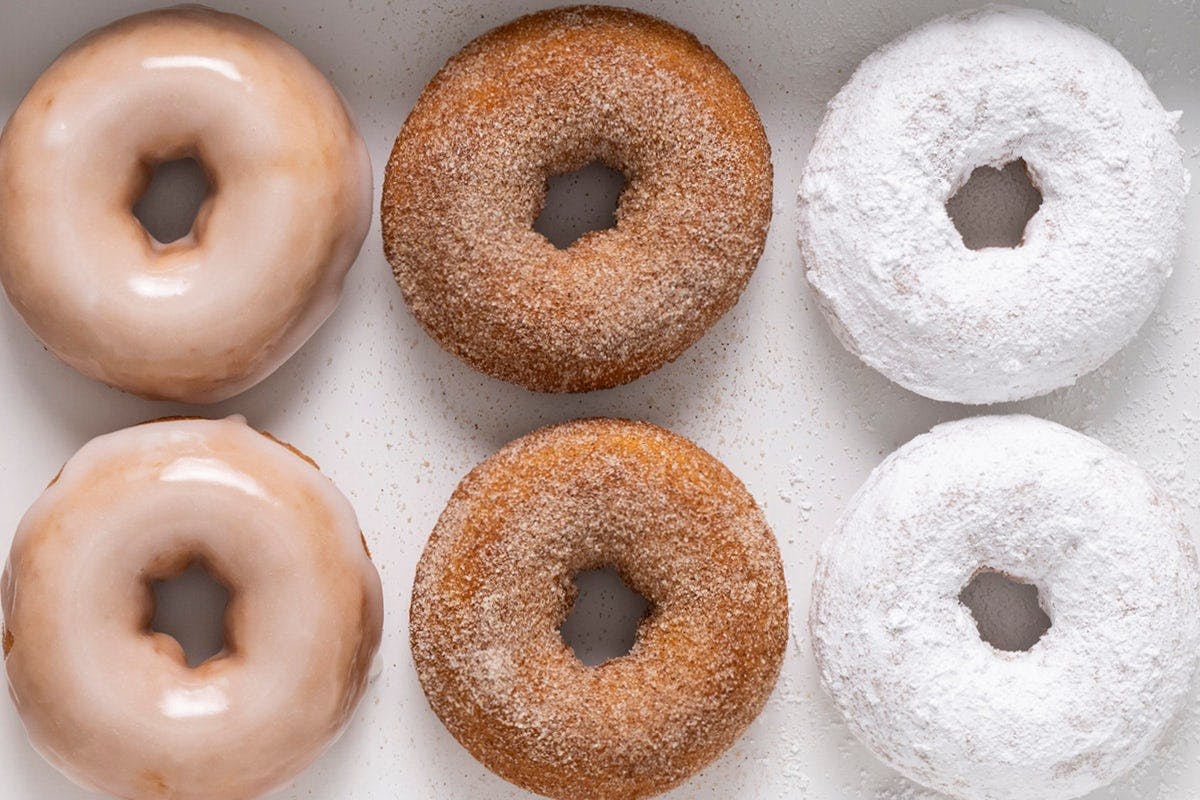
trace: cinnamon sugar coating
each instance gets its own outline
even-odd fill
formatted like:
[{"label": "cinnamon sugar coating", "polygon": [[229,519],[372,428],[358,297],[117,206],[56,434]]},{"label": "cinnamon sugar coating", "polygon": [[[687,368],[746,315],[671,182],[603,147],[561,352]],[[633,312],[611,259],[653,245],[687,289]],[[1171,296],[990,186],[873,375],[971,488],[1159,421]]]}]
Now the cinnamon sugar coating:
[{"label": "cinnamon sugar coating", "polygon": [[[445,348],[484,373],[543,392],[586,391],[624,384],[675,359],[737,301],[762,252],[771,212],[772,176],[769,147],[759,116],[742,86],[725,64],[691,35],[657,19],[623,9],[575,6],[522,17],[477,39],[450,60],[425,89],[399,135],[387,167],[382,204],[384,247],[404,296],[419,321]],[[600,161],[627,176],[612,229],[589,233],[562,251],[531,228],[545,203],[547,178]]]},{"label": "cinnamon sugar coating", "polygon": [[[787,638],[787,595],[778,547],[764,517],[740,481],[717,460],[687,440],[650,424],[595,418],[547,428],[513,442],[473,470],[457,488],[435,528],[417,569],[410,619],[413,658],[429,703],[450,731],[481,763],[513,783],[551,798],[645,798],[679,784],[721,754],[760,712],[777,679]],[[628,586],[649,600],[652,607],[629,654],[590,668],[579,662],[558,632],[575,599],[574,574],[603,566],[614,566]]]}]

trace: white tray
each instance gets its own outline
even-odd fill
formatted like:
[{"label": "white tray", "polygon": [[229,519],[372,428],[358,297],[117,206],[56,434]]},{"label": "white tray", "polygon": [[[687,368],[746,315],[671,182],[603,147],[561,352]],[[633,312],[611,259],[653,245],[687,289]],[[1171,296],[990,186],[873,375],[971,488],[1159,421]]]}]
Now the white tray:
[{"label": "white tray", "polygon": [[[305,449],[353,500],[384,580],[387,612],[382,668],[347,735],[279,798],[531,798],[483,769],[452,739],[428,709],[410,662],[406,613],[415,561],[453,486],[473,465],[508,441],[539,426],[588,414],[645,418],[690,437],[726,462],[762,503],[783,547],[791,598],[793,636],[777,689],[765,712],[727,754],[668,798],[932,799],[884,767],[851,737],[817,684],[806,626],[813,555],[846,500],[885,453],[939,421],[975,413],[972,409],[928,401],[898,388],[841,350],[818,313],[799,269],[794,220],[796,181],[825,104],[866,54],[910,27],[959,5],[923,0],[892,2],[725,0],[690,3],[637,1],[635,5],[692,31],[716,50],[742,79],[765,119],[775,158],[775,215],[765,256],[739,305],[676,363],[627,387],[581,396],[542,396],[481,376],[438,348],[409,314],[382,258],[377,219],[336,314],[296,357],[255,390],[199,414],[238,414]],[[1200,192],[1192,191],[1186,243],[1159,309],[1133,345],[1075,387],[999,410],[1027,410],[1094,435],[1146,465],[1180,502],[1194,532],[1200,527]],[[476,34],[544,4],[502,0],[459,7],[451,2],[292,1],[215,4],[263,22],[304,51],[345,93],[371,146],[377,187],[393,138],[422,87],[449,56]],[[4,548],[19,518],[64,460],[90,437],[146,419],[198,409],[143,401],[84,379],[46,354],[7,304],[0,302],[0,543]],[[1167,107],[1184,110],[1182,140],[1192,174],[1200,181],[1200,15],[1196,2],[1041,2],[1033,3],[1097,31],[1142,70]],[[63,47],[94,27],[152,4],[119,0],[0,0],[0,116],[5,119],[40,72]],[[1200,705],[1194,705],[1160,753],[1098,798],[1180,800],[1200,796]],[[0,800],[92,797],[66,783],[29,748],[12,705],[0,702]]]}]

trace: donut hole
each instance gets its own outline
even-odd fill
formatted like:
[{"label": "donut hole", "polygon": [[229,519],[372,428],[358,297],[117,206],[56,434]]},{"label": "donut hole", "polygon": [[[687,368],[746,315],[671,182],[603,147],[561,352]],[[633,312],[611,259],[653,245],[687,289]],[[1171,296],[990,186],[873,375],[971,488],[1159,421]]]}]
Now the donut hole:
[{"label": "donut hole", "polygon": [[1038,587],[1021,581],[997,570],[983,569],[976,573],[960,592],[958,601],[970,611],[974,619],[981,639],[997,650],[1012,652],[1028,652],[1051,627],[1051,620],[1043,608]]},{"label": "donut hole", "polygon": [[974,169],[968,179],[946,203],[946,211],[968,249],[977,250],[994,247],[1015,248],[1023,244],[1027,224],[1038,211],[1043,199],[1024,160],[1018,159],[998,168],[984,166]]},{"label": "donut hole", "polygon": [[152,631],[169,636],[179,643],[189,667],[196,667],[222,653],[226,647],[224,619],[230,593],[202,564],[193,563],[176,576],[150,582],[155,610],[149,626]]},{"label": "donut hole", "polygon": [[194,230],[196,218],[211,189],[206,171],[195,158],[182,158],[160,163],[153,167],[146,188],[133,206],[133,213],[147,233],[161,244],[170,244],[187,236]]},{"label": "donut hole", "polygon": [[629,588],[615,569],[607,567],[578,572],[573,579],[577,593],[574,604],[559,629],[562,639],[584,665],[591,667],[629,654],[635,644],[640,626],[652,609],[651,603],[644,597]]},{"label": "donut hole", "polygon": [[626,185],[626,179],[623,173],[599,161],[595,161],[577,170],[552,176],[546,182],[546,197],[541,211],[532,227],[560,250],[565,250],[586,234],[613,228],[616,224],[616,213],[620,196]]}]

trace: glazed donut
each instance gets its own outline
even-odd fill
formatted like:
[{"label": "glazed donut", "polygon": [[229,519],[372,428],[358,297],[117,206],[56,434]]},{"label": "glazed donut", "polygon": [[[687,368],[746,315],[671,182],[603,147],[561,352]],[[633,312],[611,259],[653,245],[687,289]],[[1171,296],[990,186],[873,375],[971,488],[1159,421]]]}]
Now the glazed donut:
[{"label": "glazed donut", "polygon": [[[336,90],[297,50],[254,22],[194,5],[130,16],[86,36],[61,55],[34,84],[0,135],[0,279],[13,306],[50,351],[85,375],[148,398],[212,403],[239,393],[265,378],[291,356],[332,312],[369,225],[372,189],[370,164],[365,145]],[[211,188],[189,235],[168,245],[157,242],[136,220],[131,207],[148,186],[157,163],[194,157],[206,171]]]},{"label": "glazed donut", "polygon": [[[810,624],[821,681],[852,730],[880,759],[923,785],[963,800],[1035,800],[1076,798],[1114,780],[1150,752],[1187,699],[1200,648],[1200,578],[1195,547],[1173,504],[1133,462],[1094,440],[1056,424],[1026,416],[998,416],[943,424],[897,450],[872,473],[820,551],[814,582]],[[996,571],[1035,586],[1052,626],[1028,651],[997,650],[982,639],[971,612],[957,598],[979,571]]]},{"label": "glazed donut", "polygon": [[[387,167],[382,204],[384,247],[406,300],[419,322],[443,347],[485,373],[541,392],[588,391],[628,382],[675,359],[736,302],[763,250],[773,200],[770,151],[758,113],[737,79],[712,51],[669,23],[631,11],[601,7],[573,7],[526,16],[478,38],[450,60],[425,89],[400,132]],[[545,204],[548,177],[578,169],[597,160],[627,176],[612,229],[587,234],[561,251],[531,227]]]},{"label": "glazed donut", "polygon": [[[1033,10],[992,7],[934,20],[869,56],[830,104],[805,168],[800,189],[800,242],[810,282],[835,333],[848,350],[898,384],[930,398],[971,404],[1026,399],[1065,386],[1100,365],[1133,338],[1156,304],[1169,275],[1180,238],[1189,177],[1173,132],[1180,114],[1165,111],[1140,74],[1116,50],[1090,33]],[[999,166],[1022,159],[1043,200],[1017,247],[968,250],[946,211],[946,203],[980,165]]]},{"label": "glazed donut", "polygon": [[[779,550],[764,517],[739,480],[711,456],[683,438],[649,424],[596,418],[547,428],[515,441],[472,471],[452,495],[418,564],[410,617],[412,655],[429,703],[456,739],[490,770],[530,791],[557,799],[636,800],[662,792],[681,782],[721,754],[760,712],[776,681],[787,638],[787,596]],[[575,599],[574,574],[603,566],[614,566],[628,586],[653,605],[629,654],[591,668],[580,662],[558,633]]]},{"label": "glazed donut", "polygon": [[[363,693],[382,632],[382,591],[349,502],[306,457],[233,418],[222,420],[175,419],[137,426],[94,439],[73,456],[20,522],[0,587],[4,619],[4,655],[10,690],[34,749],[82,787],[131,800],[247,800],[283,785],[316,758],[342,732]],[[229,590],[224,652],[191,669],[178,642],[149,628],[155,608],[150,583],[181,573],[190,563],[200,563]]]}]

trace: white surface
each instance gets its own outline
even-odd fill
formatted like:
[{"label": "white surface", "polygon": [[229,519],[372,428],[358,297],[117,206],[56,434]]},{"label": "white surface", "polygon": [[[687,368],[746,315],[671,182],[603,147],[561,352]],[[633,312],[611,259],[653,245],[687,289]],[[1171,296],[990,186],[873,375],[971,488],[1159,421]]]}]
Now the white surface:
[{"label": "white surface", "polygon": [[[381,253],[377,220],[350,278],[341,309],[299,354],[258,388],[201,414],[239,413],[309,452],[353,500],[383,576],[388,610],[381,671],[347,736],[279,798],[528,798],[476,764],[430,713],[412,670],[407,643],[407,608],[415,561],[453,486],[473,465],[509,440],[542,425],[587,414],[646,418],[690,437],[725,461],[761,501],[784,549],[795,632],[777,689],[765,712],[731,751],[669,798],[778,798],[924,800],[932,798],[877,763],[850,735],[817,685],[805,623],[813,554],[850,494],[885,454],[938,421],[975,413],[970,408],[930,402],[894,386],[841,349],[817,312],[800,270],[794,223],[796,181],[825,103],[867,53],[914,25],[960,5],[926,0],[791,3],[729,0],[702,4],[635,3],[694,32],[732,66],[761,110],[774,152],[776,213],[765,255],[740,304],[676,363],[628,386],[584,396],[542,396],[478,375],[440,349],[409,316]],[[1137,339],[1111,362],[1073,387],[1038,400],[998,407],[1040,414],[1093,435],[1142,462],[1179,501],[1194,532],[1200,527],[1200,195],[1192,192],[1186,241],[1160,307]],[[478,33],[542,4],[502,1],[462,8],[447,3],[292,0],[286,3],[215,3],[261,21],[305,51],[345,92],[373,152],[377,188],[392,140],[420,90],[446,58]],[[0,530],[8,532],[65,459],[90,437],[148,418],[198,409],[145,402],[86,380],[48,356],[6,304],[0,303],[0,360],[5,418],[0,444]],[[1194,1],[1155,4],[1037,2],[1100,33],[1142,69],[1167,108],[1184,109],[1182,138],[1190,171],[1200,175],[1200,9]],[[53,55],[86,31],[150,3],[0,0],[0,112],[5,118]],[[1089,799],[1182,800],[1200,795],[1200,704],[1195,703],[1165,747],[1129,778]],[[28,748],[12,706],[0,702],[0,799],[82,798]]]}]

